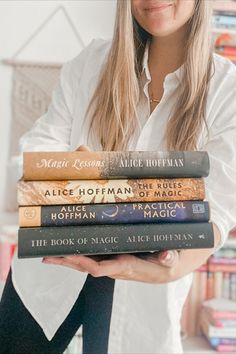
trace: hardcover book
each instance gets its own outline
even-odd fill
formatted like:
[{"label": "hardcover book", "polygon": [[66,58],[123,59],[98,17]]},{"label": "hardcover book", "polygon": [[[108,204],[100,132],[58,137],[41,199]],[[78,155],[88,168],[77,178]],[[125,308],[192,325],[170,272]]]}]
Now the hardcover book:
[{"label": "hardcover book", "polygon": [[201,310],[200,321],[201,329],[207,338],[217,337],[222,338],[236,338],[236,327],[234,327],[220,328],[212,325],[205,314],[204,309],[202,312]]},{"label": "hardcover book", "polygon": [[129,202],[145,202],[168,201],[203,200],[205,196],[205,191],[203,178],[184,178],[180,179],[156,179],[102,180],[78,180],[56,181],[18,181],[18,202],[19,206],[37,205],[80,204],[114,203]]},{"label": "hardcover book", "polygon": [[79,205],[81,204],[44,206],[35,206],[19,207],[19,227],[25,227],[52,226],[75,225],[98,224],[142,223],[184,222],[203,222],[209,220],[209,207],[208,202],[194,201],[178,202],[129,203],[111,204],[97,204],[93,205],[89,204]]},{"label": "hardcover book", "polygon": [[48,227],[46,228],[41,227],[35,228],[20,228],[18,236],[18,258],[50,256],[54,256],[83,254],[87,255],[106,254],[133,253],[157,251],[175,249],[210,248],[214,246],[214,241],[213,228],[211,223],[178,223],[174,224],[138,224],[104,225]]},{"label": "hardcover book", "polygon": [[116,152],[94,152],[76,151],[74,152],[25,152],[23,165],[24,173],[24,180],[52,180],[83,179],[96,179],[137,178],[155,178],[206,177],[209,173],[209,158],[207,152],[195,151],[168,151],[164,152],[156,151],[138,151]]}]

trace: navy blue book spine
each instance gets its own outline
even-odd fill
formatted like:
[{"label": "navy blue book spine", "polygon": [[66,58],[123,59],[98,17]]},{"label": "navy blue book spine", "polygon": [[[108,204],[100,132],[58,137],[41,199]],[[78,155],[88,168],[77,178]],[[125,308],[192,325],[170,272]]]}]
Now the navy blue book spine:
[{"label": "navy blue book spine", "polygon": [[33,207],[20,207],[20,226],[23,227],[51,226],[76,225],[109,224],[136,223],[144,223],[199,222],[209,221],[209,205],[207,201],[184,201],[182,202],[161,202],[107,204],[61,205]]}]

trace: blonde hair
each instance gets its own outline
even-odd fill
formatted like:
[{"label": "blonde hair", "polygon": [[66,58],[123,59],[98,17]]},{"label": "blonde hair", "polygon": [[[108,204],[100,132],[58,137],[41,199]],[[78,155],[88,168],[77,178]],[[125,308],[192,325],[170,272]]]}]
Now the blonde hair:
[{"label": "blonde hair", "polygon": [[[131,1],[117,0],[117,13],[112,44],[106,62],[101,73],[99,81],[89,105],[87,112],[91,119],[90,132],[99,142],[104,150],[123,150],[127,149],[129,141],[137,128],[138,123],[137,106],[140,98],[141,88],[141,77],[143,56],[147,42],[151,39],[151,35],[139,26],[132,16],[131,7]],[[186,49],[185,65],[183,67],[183,80],[178,88],[178,100],[166,127],[166,148],[170,150],[193,150],[197,148],[198,138],[205,120],[206,105],[209,82],[212,70],[212,53],[210,32],[211,2],[207,1],[196,0],[195,9],[193,15],[189,21],[189,34]]]}]

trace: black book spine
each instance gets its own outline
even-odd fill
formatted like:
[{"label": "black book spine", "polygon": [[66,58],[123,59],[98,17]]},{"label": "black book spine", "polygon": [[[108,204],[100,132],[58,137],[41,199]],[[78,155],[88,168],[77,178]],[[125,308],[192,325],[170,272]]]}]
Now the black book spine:
[{"label": "black book spine", "polygon": [[214,244],[214,237],[212,223],[173,223],[171,224],[134,224],[77,226],[37,228],[20,228],[18,236],[18,258],[27,258],[49,256],[76,255],[82,254],[86,255],[148,252],[175,249],[213,248]]}]

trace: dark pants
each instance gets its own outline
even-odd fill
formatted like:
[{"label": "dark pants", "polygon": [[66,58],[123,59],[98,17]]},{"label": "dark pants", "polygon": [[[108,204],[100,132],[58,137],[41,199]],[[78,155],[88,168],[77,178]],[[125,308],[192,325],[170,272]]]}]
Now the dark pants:
[{"label": "dark pants", "polygon": [[0,354],[58,354],[63,353],[80,326],[83,325],[83,354],[107,354],[109,331],[114,285],[114,280],[107,277],[95,278],[89,275],[79,296],[72,309],[66,319],[60,327],[51,341],[46,338],[41,328],[34,319],[22,303],[13,286],[10,272],[5,286],[0,305]]}]

